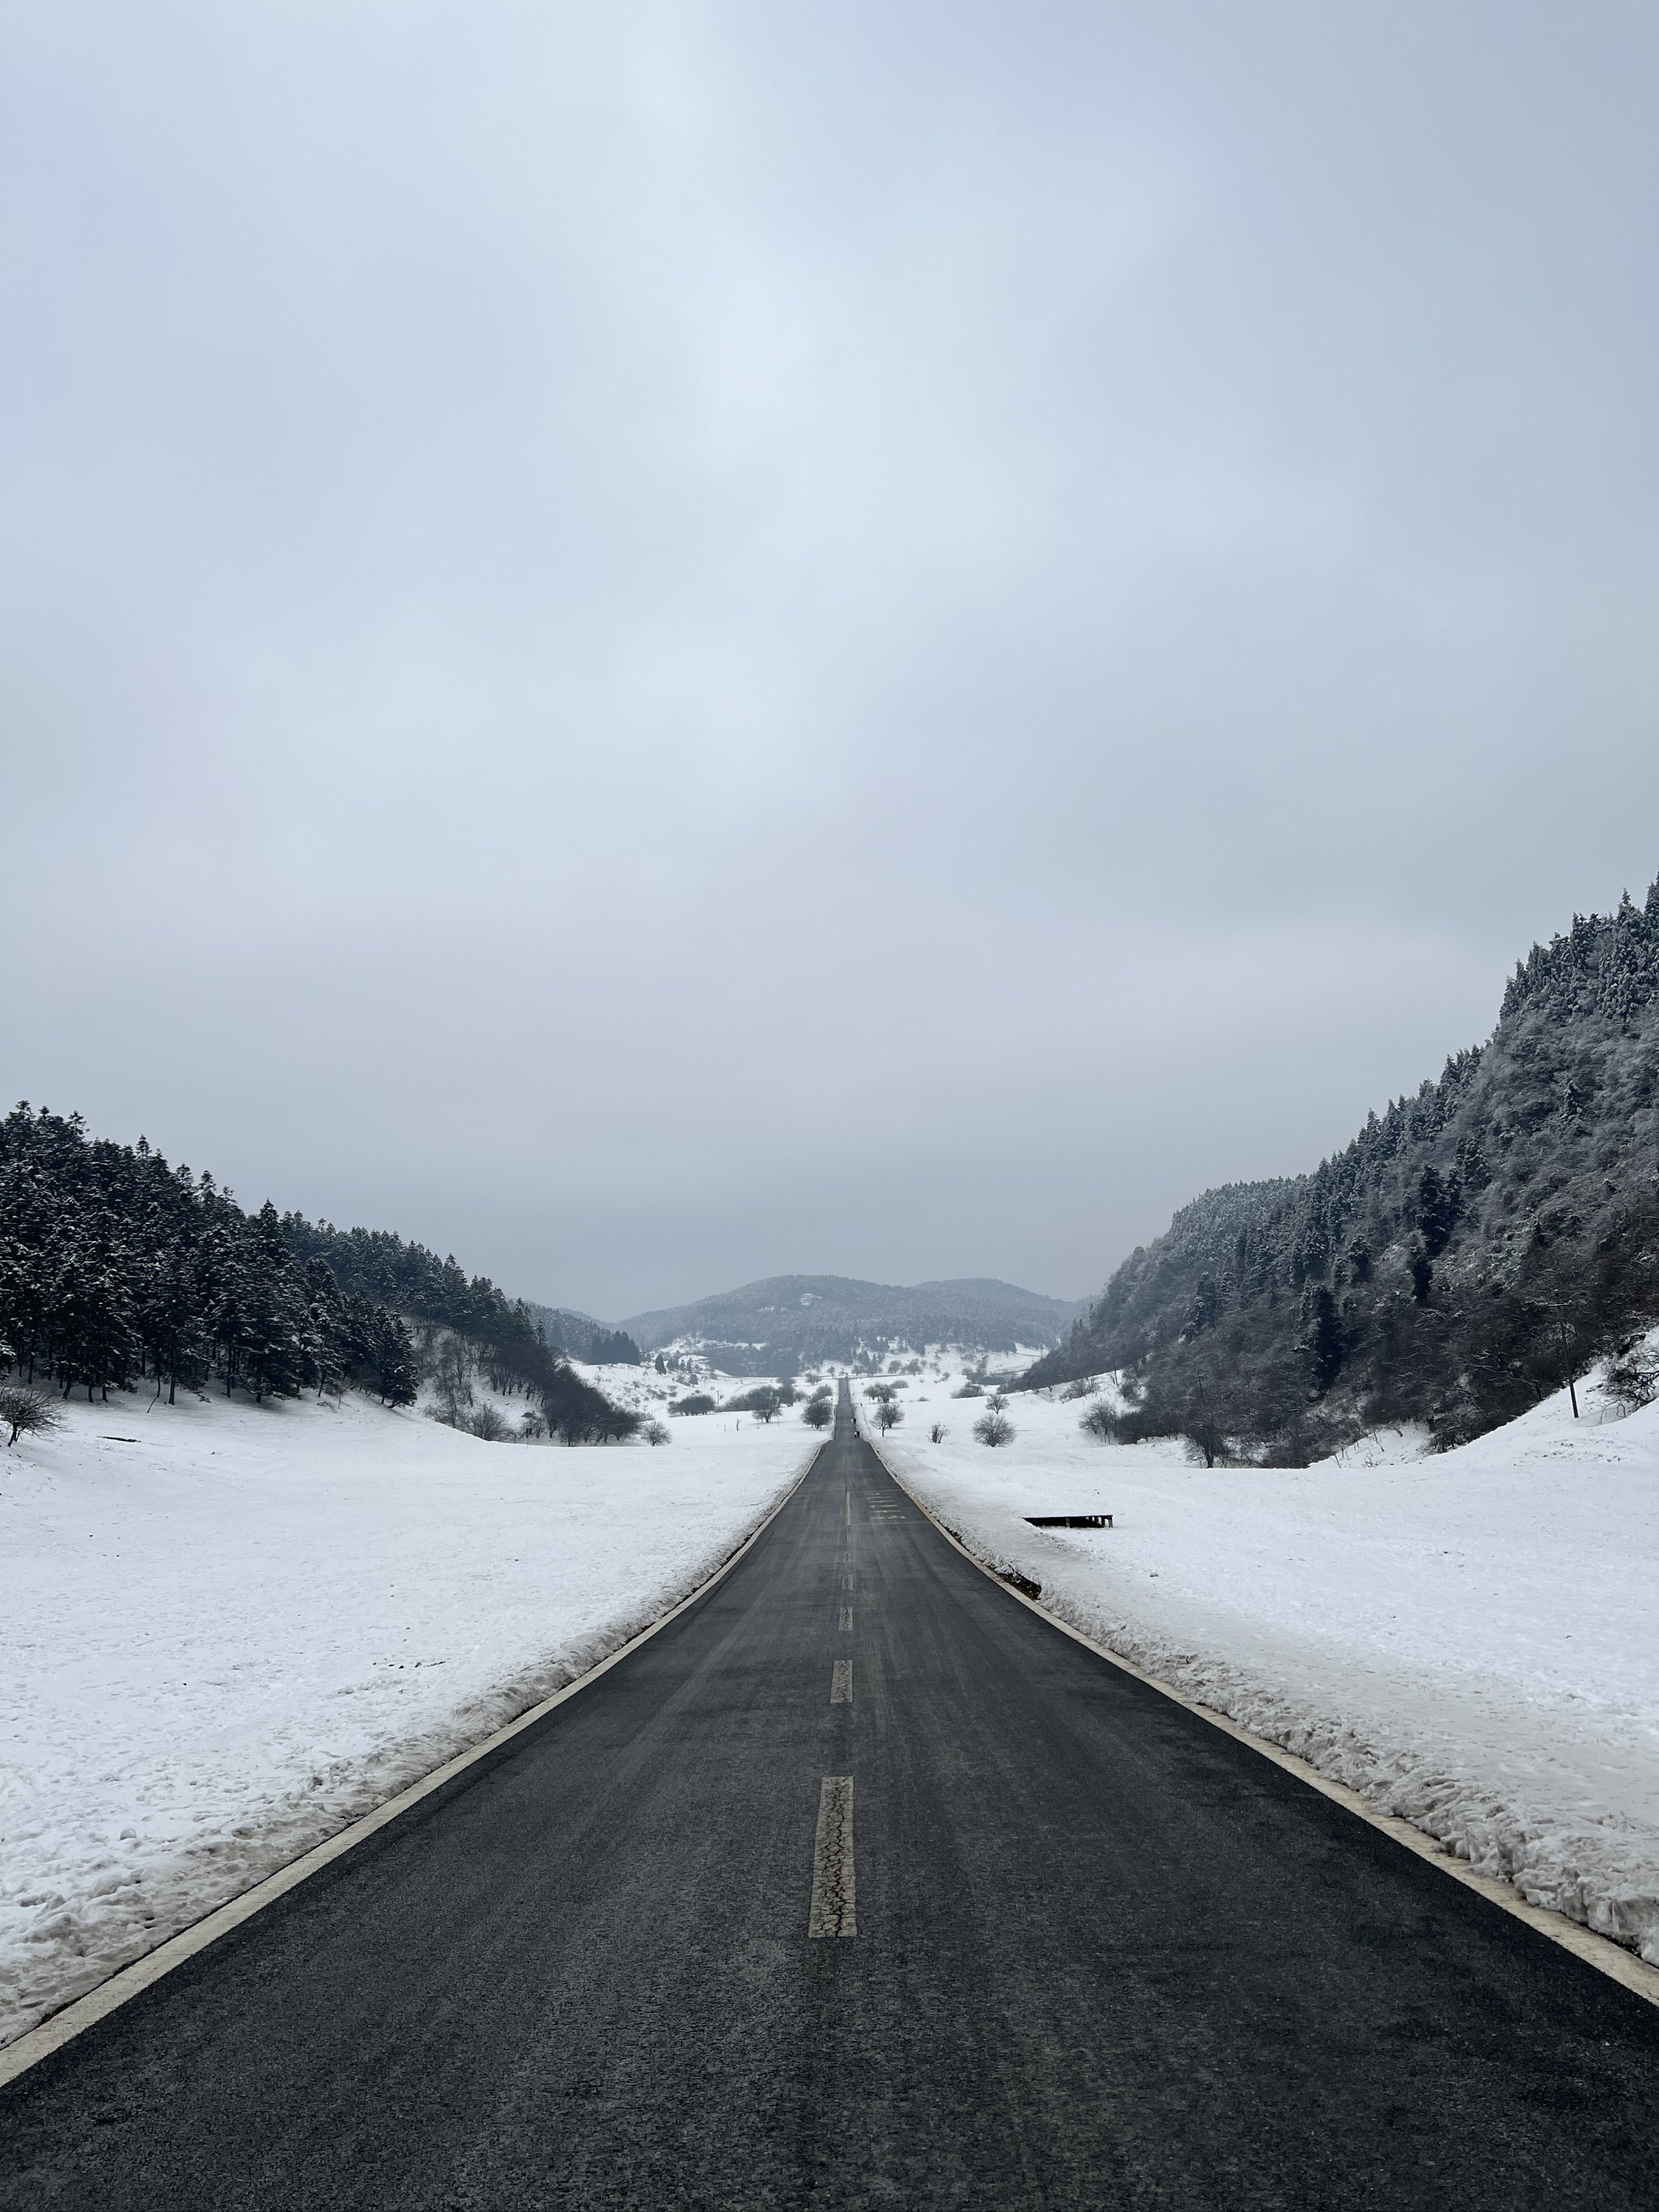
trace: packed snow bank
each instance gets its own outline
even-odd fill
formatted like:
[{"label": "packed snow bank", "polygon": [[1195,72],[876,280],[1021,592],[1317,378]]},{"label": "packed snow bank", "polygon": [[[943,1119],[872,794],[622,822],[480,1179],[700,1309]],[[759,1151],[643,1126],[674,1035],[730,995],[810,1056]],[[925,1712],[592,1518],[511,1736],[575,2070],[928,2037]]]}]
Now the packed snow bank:
[{"label": "packed snow bank", "polygon": [[[882,1448],[902,1478],[980,1556],[1041,1583],[1043,1605],[1144,1668],[1355,1789],[1378,1808],[1411,1820],[1478,1869],[1659,1962],[1659,1402],[1621,1420],[1582,1389],[1586,1417],[1575,1422],[1565,1394],[1473,1444],[1434,1458],[1400,1435],[1306,1471],[1193,1468],[1177,1445],[1102,1446],[1078,1430],[1085,1404],[1018,1395],[1007,1402],[1015,1442],[991,1450],[972,1438],[981,1402],[951,1401],[946,1382],[927,1379],[907,1393],[905,1421]],[[1024,1515],[1102,1510],[1116,1516],[1110,1531],[1037,1531]],[[933,1419],[947,1426],[943,1443],[927,1440]]]},{"label": "packed snow bank", "polygon": [[818,1443],[799,1425],[677,1420],[670,1447],[539,1447],[488,1443],[368,1402],[153,1406],[139,1396],[68,1407],[64,1431],[0,1451],[0,1660],[9,1687],[3,1740],[7,1777],[0,1834],[0,2041],[27,2027],[586,1670],[708,1576],[784,1494]]}]

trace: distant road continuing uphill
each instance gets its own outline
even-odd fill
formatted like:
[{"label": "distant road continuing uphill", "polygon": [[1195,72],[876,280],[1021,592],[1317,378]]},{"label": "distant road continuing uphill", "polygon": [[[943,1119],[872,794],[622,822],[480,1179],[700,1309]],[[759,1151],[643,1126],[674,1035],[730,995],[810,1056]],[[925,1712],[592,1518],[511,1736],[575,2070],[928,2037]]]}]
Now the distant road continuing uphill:
[{"label": "distant road continuing uphill", "polygon": [[724,1583],[575,1698],[16,2081],[0,2099],[0,2206],[106,2212],[622,2208],[1269,2208],[1653,2212],[1659,2190],[1652,2103],[1659,2012],[1013,1602],[942,1540],[854,1435],[844,1396],[835,1433],[799,1492]]}]

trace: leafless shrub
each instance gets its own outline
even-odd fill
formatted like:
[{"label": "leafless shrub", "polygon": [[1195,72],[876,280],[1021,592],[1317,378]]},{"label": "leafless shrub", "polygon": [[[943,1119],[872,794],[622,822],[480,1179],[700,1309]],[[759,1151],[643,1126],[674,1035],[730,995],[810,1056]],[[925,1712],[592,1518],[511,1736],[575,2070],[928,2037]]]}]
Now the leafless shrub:
[{"label": "leafless shrub", "polygon": [[0,1419],[9,1426],[8,1448],[14,1445],[21,1433],[45,1433],[62,1426],[63,1416],[40,1393],[20,1385],[0,1386]]},{"label": "leafless shrub", "polygon": [[511,1433],[507,1421],[499,1410],[492,1404],[486,1402],[477,1407],[465,1425],[471,1434],[481,1440],[493,1442],[504,1441]]},{"label": "leafless shrub", "polygon": [[973,1432],[976,1439],[988,1447],[996,1448],[1006,1445],[1013,1440],[1016,1431],[1004,1413],[993,1407],[986,1412],[974,1425]]},{"label": "leafless shrub", "polygon": [[1080,1419],[1079,1426],[1084,1432],[1103,1443],[1115,1440],[1119,1434],[1119,1418],[1103,1401],[1094,1404]]},{"label": "leafless shrub", "polygon": [[1652,1401],[1659,1394],[1659,1361],[1639,1340],[1621,1348],[1610,1364],[1602,1382],[1602,1391],[1628,1414]]}]

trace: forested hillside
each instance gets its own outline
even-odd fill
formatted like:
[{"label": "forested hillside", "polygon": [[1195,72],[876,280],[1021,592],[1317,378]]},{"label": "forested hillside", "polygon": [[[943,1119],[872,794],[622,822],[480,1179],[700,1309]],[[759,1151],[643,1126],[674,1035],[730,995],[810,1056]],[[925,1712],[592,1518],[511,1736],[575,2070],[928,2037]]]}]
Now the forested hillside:
[{"label": "forested hillside", "polygon": [[921,1352],[928,1344],[951,1344],[993,1352],[1055,1343],[1079,1311],[1077,1304],[1054,1299],[991,1279],[966,1279],[899,1286],[824,1275],[768,1279],[684,1306],[634,1316],[620,1325],[648,1352],[678,1341],[692,1345],[726,1373],[772,1376],[829,1360],[877,1364],[896,1352]]},{"label": "forested hillside", "polygon": [[0,1122],[0,1357],[26,1380],[92,1392],[147,1379],[169,1397],[216,1382],[258,1400],[359,1384],[392,1405],[410,1403],[440,1335],[465,1346],[469,1362],[496,1386],[533,1398],[548,1429],[569,1438],[628,1434],[635,1420],[575,1376],[521,1303],[510,1301],[492,1283],[393,1235],[313,1223],[267,1203],[250,1215],[209,1175],[173,1167],[142,1138],[136,1147],[89,1138],[79,1116],[64,1117],[21,1104]]},{"label": "forested hillside", "polygon": [[1626,896],[1612,915],[1584,917],[1517,966],[1489,1042],[1451,1057],[1439,1080],[1372,1115],[1352,1145],[1305,1176],[1213,1189],[1176,1214],[1164,1236],[1132,1254],[1062,1344],[1027,1374],[1026,1386],[1121,1370],[1138,1405],[1128,1433],[1188,1435],[1203,1449],[1299,1463],[1376,1424],[1420,1419],[1443,1446],[1474,1437],[1579,1376],[1596,1357],[1625,1355],[1624,1383],[1638,1395],[1650,1382],[1629,1355],[1632,1338],[1659,1318],[1659,882],[1639,907]]},{"label": "forested hillside", "polygon": [[543,1329],[550,1344],[562,1349],[573,1358],[591,1364],[640,1364],[642,1356],[639,1345],[623,1330],[612,1328],[580,1311],[526,1303],[526,1310]]}]

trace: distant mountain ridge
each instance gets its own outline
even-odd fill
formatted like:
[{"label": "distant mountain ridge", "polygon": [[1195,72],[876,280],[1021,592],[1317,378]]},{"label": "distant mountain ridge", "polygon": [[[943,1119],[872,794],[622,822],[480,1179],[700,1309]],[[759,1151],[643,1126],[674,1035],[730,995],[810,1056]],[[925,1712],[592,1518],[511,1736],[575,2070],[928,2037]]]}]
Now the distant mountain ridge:
[{"label": "distant mountain ridge", "polygon": [[928,1343],[954,1343],[989,1352],[1055,1344],[1083,1310],[1082,1303],[1053,1298],[991,1279],[968,1279],[896,1286],[828,1275],[793,1275],[764,1279],[683,1305],[632,1316],[618,1325],[647,1352],[683,1340],[691,1340],[726,1372],[769,1376],[828,1360],[849,1361],[907,1350],[917,1353]]},{"label": "distant mountain ridge", "polygon": [[1659,881],[1639,907],[1626,895],[1611,915],[1574,916],[1571,929],[1517,964],[1488,1042],[1450,1057],[1439,1079],[1372,1114],[1354,1141],[1305,1176],[1218,1188],[1179,1210],[1164,1234],[1128,1256],[1061,1345],[1021,1378],[1025,1388],[1112,1370],[1125,1372],[1140,1401],[1129,1432],[1187,1435],[1202,1449],[1301,1464],[1376,1424],[1421,1420],[1443,1445],[1463,1441],[1515,1416],[1659,1320]]}]

